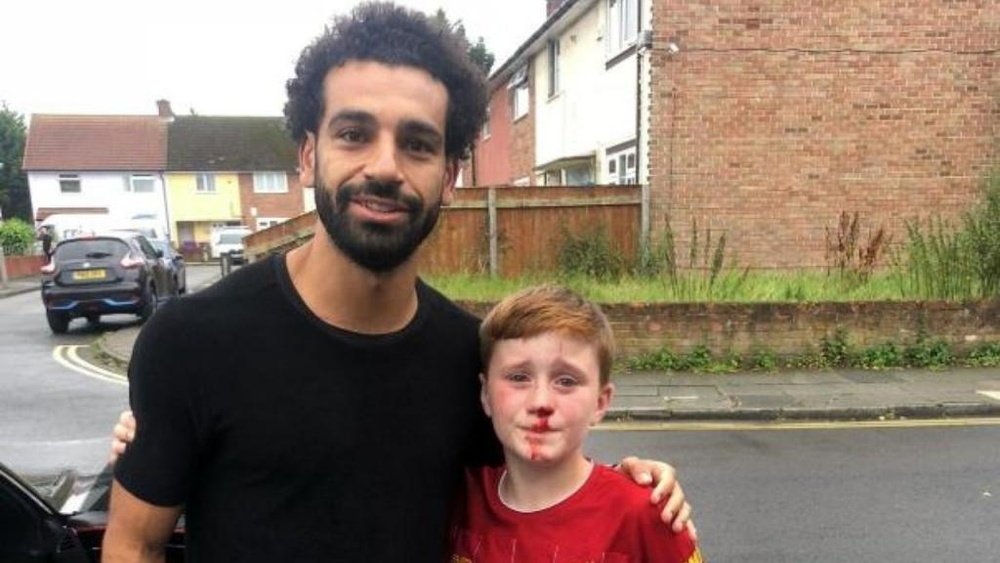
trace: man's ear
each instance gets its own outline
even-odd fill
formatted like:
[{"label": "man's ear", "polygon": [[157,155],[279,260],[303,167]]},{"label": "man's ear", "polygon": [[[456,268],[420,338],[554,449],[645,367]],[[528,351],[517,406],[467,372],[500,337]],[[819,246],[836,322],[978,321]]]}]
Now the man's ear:
[{"label": "man's ear", "polygon": [[454,158],[446,161],[445,168],[445,174],[442,189],[442,205],[450,205],[453,199],[455,188],[460,170],[460,159]]},{"label": "man's ear", "polygon": [[481,386],[480,398],[483,409],[485,413],[488,417],[492,417],[492,413],[489,405],[486,381],[486,377],[484,373],[480,373],[479,378]]},{"label": "man's ear", "polygon": [[602,420],[610,406],[614,391],[614,385],[609,382],[603,386],[598,395],[598,404],[596,410],[591,418],[591,425],[595,425]]},{"label": "man's ear", "polygon": [[300,185],[304,187],[311,187],[315,188],[315,166],[316,144],[316,137],[314,133],[310,132],[306,132],[305,138],[299,143],[298,154],[298,172]]}]

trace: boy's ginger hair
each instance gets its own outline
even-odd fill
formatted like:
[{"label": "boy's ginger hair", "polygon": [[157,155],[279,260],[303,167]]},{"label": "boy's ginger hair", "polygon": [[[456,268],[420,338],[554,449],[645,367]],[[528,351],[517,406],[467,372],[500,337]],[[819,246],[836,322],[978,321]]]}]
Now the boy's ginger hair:
[{"label": "boy's ginger hair", "polygon": [[503,299],[489,312],[482,322],[479,330],[481,354],[484,372],[488,367],[496,341],[531,338],[549,332],[553,332],[588,343],[595,348],[600,370],[600,386],[608,384],[614,353],[614,340],[609,321],[598,306],[570,290],[560,286],[544,285],[522,290]]}]

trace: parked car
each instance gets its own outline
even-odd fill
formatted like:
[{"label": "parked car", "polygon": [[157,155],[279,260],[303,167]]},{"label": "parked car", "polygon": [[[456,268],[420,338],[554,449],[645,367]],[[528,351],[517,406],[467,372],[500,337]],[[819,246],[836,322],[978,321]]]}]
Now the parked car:
[{"label": "parked car", "polygon": [[84,316],[90,323],[97,323],[103,314],[127,313],[135,314],[144,320],[154,313],[160,300],[178,294],[169,273],[160,259],[163,253],[156,250],[144,236],[132,231],[111,231],[97,235],[73,238],[60,242],[55,248],[51,261],[42,268],[42,297],[49,326],[54,334],[66,333],[71,319]]},{"label": "parked car", "polygon": [[252,232],[248,227],[242,226],[235,226],[231,227],[223,227],[215,230],[212,235],[211,250],[211,254],[213,258],[222,260],[223,256],[228,256],[229,260],[231,264],[243,264],[245,260],[243,238]]},{"label": "parked car", "polygon": [[[65,472],[50,483],[32,485],[0,463],[0,562],[98,563],[101,557],[101,546],[107,523],[107,510],[112,476],[108,467],[96,477],[82,478],[72,472]],[[182,520],[165,547],[166,562],[181,562],[184,558],[184,529]]]},{"label": "parked car", "polygon": [[186,266],[183,255],[173,249],[168,241],[164,240],[149,240],[154,248],[162,252],[162,256],[161,260],[171,275],[176,294],[186,294]]}]

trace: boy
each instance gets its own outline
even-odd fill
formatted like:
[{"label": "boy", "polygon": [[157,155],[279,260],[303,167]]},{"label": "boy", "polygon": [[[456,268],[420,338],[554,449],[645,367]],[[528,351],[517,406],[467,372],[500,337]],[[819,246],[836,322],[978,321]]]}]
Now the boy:
[{"label": "boy", "polygon": [[613,340],[609,323],[598,307],[566,289],[546,285],[521,291],[501,301],[481,323],[480,337],[483,366],[481,400],[504,450],[506,466],[468,469],[464,510],[459,513],[452,531],[451,562],[634,562],[645,561],[698,563],[702,557],[687,532],[676,534],[664,530],[654,510],[650,510],[647,490],[610,469],[585,458],[581,449],[589,427],[600,422],[610,403],[614,386],[608,381],[613,357]]}]

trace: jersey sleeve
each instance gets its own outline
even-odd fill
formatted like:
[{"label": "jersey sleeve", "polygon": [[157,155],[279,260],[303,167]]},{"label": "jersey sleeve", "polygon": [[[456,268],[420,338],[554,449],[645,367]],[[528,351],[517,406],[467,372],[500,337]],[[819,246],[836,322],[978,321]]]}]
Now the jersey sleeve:
[{"label": "jersey sleeve", "polygon": [[149,319],[137,339],[128,370],[130,404],[137,421],[136,436],[116,464],[115,477],[132,495],[157,506],[180,506],[186,501],[198,463],[199,445],[196,404],[199,395],[194,387],[197,356],[188,344],[191,340],[191,327],[184,324],[181,308],[170,302]]},{"label": "jersey sleeve", "polygon": [[659,519],[659,508],[654,509],[646,502],[644,505],[635,505],[638,541],[641,543],[642,561],[649,563],[703,563],[700,551],[686,529],[679,533],[675,533]]}]

